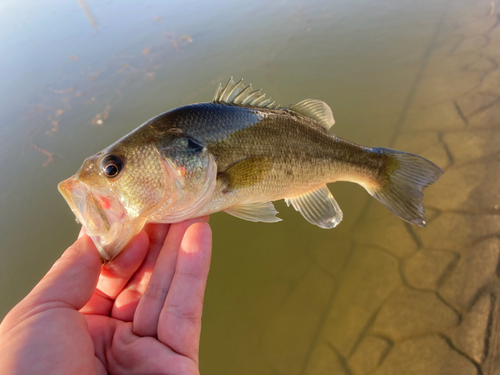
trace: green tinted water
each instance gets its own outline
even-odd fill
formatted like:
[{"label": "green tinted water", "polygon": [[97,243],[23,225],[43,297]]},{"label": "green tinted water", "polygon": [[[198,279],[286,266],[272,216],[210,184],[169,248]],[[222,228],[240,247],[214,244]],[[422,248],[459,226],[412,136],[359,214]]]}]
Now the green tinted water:
[{"label": "green tinted water", "polygon": [[479,367],[487,374],[497,359],[495,328],[498,314],[496,267],[499,251],[499,95],[500,42],[496,1],[331,1],[178,2],[51,1],[28,3],[5,1],[0,5],[0,305],[1,317],[33,287],[77,234],[79,227],[56,188],[58,182],[73,174],[87,156],[97,152],[153,116],[181,105],[211,100],[218,84],[233,76],[260,88],[283,105],[314,97],[330,104],[336,120],[333,132],[343,138],[368,146],[393,147],[429,158],[447,170],[442,179],[426,193],[429,217],[427,229],[413,229],[389,213],[357,185],[340,183],[329,186],[345,215],[340,227],[326,231],[313,226],[281,202],[275,204],[284,221],[276,224],[249,223],[221,213],[212,216],[214,252],[205,306],[201,348],[201,369],[204,374],[322,374],[405,373],[476,373]]}]

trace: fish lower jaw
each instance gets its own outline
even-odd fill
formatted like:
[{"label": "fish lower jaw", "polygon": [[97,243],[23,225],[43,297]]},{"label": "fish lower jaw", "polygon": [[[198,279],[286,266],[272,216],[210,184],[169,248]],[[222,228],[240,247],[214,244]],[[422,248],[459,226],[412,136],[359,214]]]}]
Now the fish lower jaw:
[{"label": "fish lower jaw", "polygon": [[136,235],[142,230],[146,222],[145,218],[139,217],[131,221],[120,223],[115,223],[109,231],[105,233],[89,234],[101,256],[104,263],[109,262],[118,256],[132,239]]},{"label": "fish lower jaw", "polygon": [[92,239],[100,255],[103,262],[105,263],[109,261],[110,260],[110,256],[109,256],[107,251],[104,247],[100,245],[101,243],[101,237],[99,236],[91,236]]}]

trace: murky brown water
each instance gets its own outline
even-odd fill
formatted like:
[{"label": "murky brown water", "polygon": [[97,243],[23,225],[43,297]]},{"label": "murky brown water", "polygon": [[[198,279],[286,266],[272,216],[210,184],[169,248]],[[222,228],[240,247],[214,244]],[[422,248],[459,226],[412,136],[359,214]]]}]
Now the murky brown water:
[{"label": "murky brown water", "polygon": [[276,224],[249,223],[222,213],[213,215],[214,252],[206,299],[201,348],[201,371],[206,374],[491,374],[498,365],[499,309],[498,256],[500,252],[500,4],[496,1],[324,1],[186,2],[48,1],[23,5],[9,0],[0,5],[0,317],[26,294],[76,236],[79,229],[55,185],[75,172],[83,160],[156,114],[184,104],[211,100],[217,85],[232,76],[243,78],[284,104],[312,97],[330,103],[337,122],[333,130],[340,137],[368,146],[392,147],[427,157],[446,170],[444,177],[426,192],[428,228],[413,228],[396,218],[358,186],[340,182],[330,187],[345,215],[342,224],[329,232],[308,224],[297,212],[280,202],[276,206],[284,221]]}]

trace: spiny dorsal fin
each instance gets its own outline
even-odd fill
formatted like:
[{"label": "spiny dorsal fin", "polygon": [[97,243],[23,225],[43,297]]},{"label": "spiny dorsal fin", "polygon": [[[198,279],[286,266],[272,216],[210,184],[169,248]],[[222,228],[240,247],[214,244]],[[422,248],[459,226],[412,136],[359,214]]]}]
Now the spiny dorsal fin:
[{"label": "spiny dorsal fin", "polygon": [[[236,83],[232,76],[223,88],[220,83],[213,99],[213,103],[236,105],[243,105],[275,109],[282,108],[269,98],[265,98],[266,94],[262,94],[261,88],[254,91],[251,84],[246,86],[242,83],[242,79]],[[331,109],[327,104],[319,100],[307,99],[283,108],[297,113],[310,118],[316,121],[327,130],[335,123]]]},{"label": "spiny dorsal fin", "polygon": [[244,204],[231,207],[223,211],[229,214],[242,219],[255,222],[278,222],[282,220],[281,218],[274,216],[278,213],[271,202],[267,201],[268,202],[261,202],[248,204]]},{"label": "spiny dorsal fin", "polygon": [[323,186],[323,187],[292,198],[286,198],[285,201],[287,205],[291,205],[302,214],[305,219],[311,223],[326,229],[332,228],[338,225],[342,219],[343,215],[341,210],[326,185]]},{"label": "spiny dorsal fin", "polygon": [[274,104],[275,102],[265,98],[266,94],[262,94],[261,89],[254,91],[251,84],[246,86],[242,83],[242,79],[236,83],[232,76],[223,88],[220,83],[213,99],[214,103],[222,104],[243,105],[268,108],[274,109],[280,107]]},{"label": "spiny dorsal fin", "polygon": [[323,101],[311,99],[307,99],[300,102],[286,107],[286,109],[293,111],[302,115],[310,118],[316,121],[327,130],[335,123],[332,112],[329,106],[325,103]]}]

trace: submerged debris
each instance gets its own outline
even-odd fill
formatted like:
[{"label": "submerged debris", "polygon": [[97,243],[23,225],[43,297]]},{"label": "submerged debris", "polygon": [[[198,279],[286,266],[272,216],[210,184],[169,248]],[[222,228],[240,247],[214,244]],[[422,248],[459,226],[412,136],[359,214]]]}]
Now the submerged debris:
[{"label": "submerged debris", "polygon": [[111,106],[107,104],[104,110],[104,111],[95,115],[91,122],[94,125],[99,125],[99,126],[103,125],[103,120],[107,119]]},{"label": "submerged debris", "polygon": [[173,44],[172,42],[173,47],[179,50],[180,48],[184,47],[189,44],[193,42],[193,38],[189,35],[182,35],[182,36],[173,41]]},{"label": "submerged debris", "polygon": [[[111,108],[116,108],[116,104],[123,96],[130,84],[139,79],[148,81],[155,78],[157,70],[164,68],[169,54],[183,51],[193,40],[192,36],[188,34],[179,35],[172,31],[159,34],[157,42],[149,40],[148,45],[132,53],[109,56],[105,63],[97,65],[87,62],[77,53],[64,58],[61,69],[57,78],[54,82],[49,82],[41,92],[37,103],[31,103],[21,117],[19,121],[30,123],[25,125],[31,138],[26,143],[29,147],[45,154],[48,158],[44,163],[44,167],[54,161],[54,157],[50,152],[39,147],[32,142],[34,134],[55,135],[61,127],[74,117],[71,109],[99,103],[102,112],[89,113],[88,123],[95,126],[102,126],[108,118]],[[120,74],[119,84],[114,87],[109,85],[109,80]],[[155,16],[152,20],[156,23],[162,20],[162,16]],[[83,0],[78,3],[85,9],[88,1]],[[90,16],[92,26],[97,25]]]},{"label": "submerged debris", "polygon": [[47,166],[55,161],[55,159],[54,155],[50,152],[32,143],[31,144],[32,148],[42,153],[47,156],[47,160],[42,164],[42,167],[46,167]]}]

